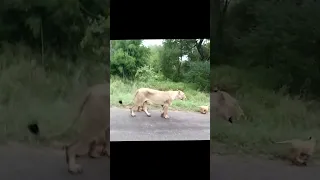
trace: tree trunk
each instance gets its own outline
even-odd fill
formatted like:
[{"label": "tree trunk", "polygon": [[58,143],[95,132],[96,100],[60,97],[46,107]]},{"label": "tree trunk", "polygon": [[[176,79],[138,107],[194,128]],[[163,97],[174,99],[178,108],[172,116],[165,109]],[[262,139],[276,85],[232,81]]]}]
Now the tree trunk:
[{"label": "tree trunk", "polygon": [[198,52],[200,56],[201,61],[204,61],[205,59],[203,51],[202,42],[203,44],[204,39],[200,39],[199,42],[196,43],[196,47]]}]

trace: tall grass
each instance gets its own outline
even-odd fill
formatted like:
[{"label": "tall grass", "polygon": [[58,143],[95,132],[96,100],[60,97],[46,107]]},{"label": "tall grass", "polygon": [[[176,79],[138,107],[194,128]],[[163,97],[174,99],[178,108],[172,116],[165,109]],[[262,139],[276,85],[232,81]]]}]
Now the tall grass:
[{"label": "tall grass", "polygon": [[[32,141],[32,138],[26,128],[28,123],[33,121],[37,121],[41,129],[41,133],[47,134],[54,133],[69,125],[73,117],[79,102],[77,101],[88,85],[104,81],[104,68],[96,67],[96,74],[90,76],[85,70],[86,62],[81,63],[77,66],[69,67],[62,71],[49,69],[37,62],[39,55],[34,53],[29,49],[22,46],[16,46],[13,48],[1,48],[2,52],[0,55],[0,117],[0,136],[2,140],[11,140]],[[63,63],[67,59],[62,59],[57,56],[47,57],[46,60],[52,62]]]},{"label": "tall grass", "polygon": [[[313,136],[320,139],[320,116],[319,103],[315,101],[309,101],[290,96],[283,91],[276,92],[265,87],[268,81],[258,74],[253,75],[245,71],[230,67],[218,67],[213,70],[214,77],[213,81],[217,84],[224,84],[225,87],[230,87],[232,94],[237,98],[247,117],[247,119],[239,121],[232,125],[228,124],[225,121],[211,120],[211,131],[212,151],[222,153],[247,153],[271,155],[271,157],[279,157],[283,156],[288,146],[278,144],[274,144],[274,141],[278,141],[295,138],[307,138]],[[260,83],[265,81],[265,85]],[[269,85],[273,83],[271,81]]]}]

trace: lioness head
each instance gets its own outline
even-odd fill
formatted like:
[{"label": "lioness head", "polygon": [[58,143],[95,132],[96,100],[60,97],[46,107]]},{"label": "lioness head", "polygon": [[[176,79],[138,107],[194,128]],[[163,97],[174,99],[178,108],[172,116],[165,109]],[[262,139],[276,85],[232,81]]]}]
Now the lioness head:
[{"label": "lioness head", "polygon": [[178,91],[178,95],[177,93],[176,99],[185,100],[186,98],[185,94],[183,94],[185,93],[179,90]]},{"label": "lioness head", "polygon": [[244,116],[244,114],[240,106],[235,98],[234,98],[226,92],[216,89],[216,91],[212,92],[211,95],[210,100],[210,104],[214,111],[214,115],[219,116],[231,123],[233,123],[233,121],[240,118],[240,116]]}]

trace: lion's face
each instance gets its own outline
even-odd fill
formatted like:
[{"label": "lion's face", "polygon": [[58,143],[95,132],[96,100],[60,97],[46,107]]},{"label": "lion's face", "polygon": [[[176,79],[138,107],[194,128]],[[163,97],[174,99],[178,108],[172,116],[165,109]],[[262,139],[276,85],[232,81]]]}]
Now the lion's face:
[{"label": "lion's face", "polygon": [[185,100],[186,98],[185,94],[183,93],[185,92],[179,91],[178,92],[176,99]]}]

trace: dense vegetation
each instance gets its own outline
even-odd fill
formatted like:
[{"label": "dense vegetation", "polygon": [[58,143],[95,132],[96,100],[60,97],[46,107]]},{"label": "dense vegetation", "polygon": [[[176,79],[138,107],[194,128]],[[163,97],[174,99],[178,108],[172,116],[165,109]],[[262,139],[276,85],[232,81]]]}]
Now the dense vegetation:
[{"label": "dense vegetation", "polygon": [[0,137],[24,140],[28,135],[26,124],[31,121],[38,121],[43,131],[49,133],[60,129],[72,119],[73,111],[72,106],[83,89],[92,84],[106,81],[109,52],[109,9],[108,1],[94,0],[69,0],[27,1],[17,0],[13,1],[5,0],[0,3],[0,111],[1,117],[0,122],[1,132]]},{"label": "dense vegetation", "polygon": [[227,0],[220,4],[218,2],[214,8],[219,12],[213,15],[212,30],[213,37],[211,69],[212,73],[211,79],[213,84],[229,92],[238,98],[248,118],[241,121],[231,127],[222,122],[213,122],[211,133],[214,152],[222,152],[226,149],[233,151],[254,152],[277,155],[281,154],[282,145],[273,145],[272,141],[294,138],[307,138],[312,135],[320,139],[320,122],[319,117],[320,113],[318,100],[320,95],[319,87],[320,79],[320,26],[318,22],[320,15],[320,2],[312,0],[268,0],[245,0],[237,1]]},{"label": "dense vegetation", "polygon": [[136,89],[143,87],[153,88],[161,90],[175,90],[179,89],[185,91],[189,101],[183,102],[174,102],[170,108],[192,110],[198,110],[198,106],[209,104],[209,97],[208,93],[210,86],[209,76],[210,72],[209,59],[209,41],[202,39],[184,40],[173,39],[169,40],[164,40],[162,45],[158,46],[156,45],[149,47],[144,46],[142,40],[123,40],[111,41],[111,61],[110,72],[112,76],[111,81],[111,104],[117,105],[120,98],[126,104],[132,103],[133,96]]}]

